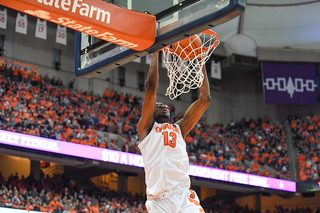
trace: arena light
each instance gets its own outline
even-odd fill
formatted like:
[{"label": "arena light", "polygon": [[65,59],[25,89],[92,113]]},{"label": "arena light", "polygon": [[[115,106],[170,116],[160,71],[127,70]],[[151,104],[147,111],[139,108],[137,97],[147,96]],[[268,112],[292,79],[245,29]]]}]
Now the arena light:
[{"label": "arena light", "polygon": [[[35,136],[0,130],[0,144],[4,144],[26,148],[56,153],[66,155],[79,157],[118,164],[137,167],[144,168],[143,159],[141,155],[107,149],[78,144],[51,139],[43,138]],[[296,182],[273,178],[249,174],[214,168],[190,164],[189,167],[189,174],[192,176],[227,182],[259,187],[279,190],[291,192],[296,192]]]}]

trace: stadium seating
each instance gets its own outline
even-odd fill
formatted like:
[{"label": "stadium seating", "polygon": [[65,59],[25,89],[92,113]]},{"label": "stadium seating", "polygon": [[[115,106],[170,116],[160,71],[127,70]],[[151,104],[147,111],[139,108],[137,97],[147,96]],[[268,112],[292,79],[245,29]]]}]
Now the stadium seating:
[{"label": "stadium seating", "polygon": [[320,124],[319,119],[317,115],[307,116],[294,117],[290,116],[289,119],[291,126],[293,134],[294,134],[293,139],[297,149],[298,160],[299,166],[299,172],[300,180],[305,181],[312,181],[319,180],[320,172],[320,128],[319,130]]},{"label": "stadium seating", "polygon": [[[125,193],[108,189],[104,190],[100,189],[93,185],[85,187],[70,182],[68,178],[60,175],[46,176],[42,173],[40,180],[35,179],[31,173],[28,177],[19,177],[18,173],[9,177],[8,180],[4,180],[0,171],[0,207],[18,209],[30,211],[37,211],[55,213],[143,213],[147,212],[144,204],[146,200],[145,196],[137,194]],[[235,202],[229,205],[222,205],[219,201],[206,205],[204,203],[203,207],[206,213],[261,213],[248,207],[249,206],[240,206]],[[317,212],[309,208],[299,208],[291,209],[281,206],[275,206],[275,212],[280,213],[294,212],[299,213],[306,213]],[[265,213],[271,213],[268,209]]]},{"label": "stadium seating", "polygon": [[19,178],[18,174],[10,176],[6,182],[0,173],[0,184],[1,188],[0,193],[0,207],[20,209],[55,213],[53,212],[78,213],[103,213],[112,212],[139,213],[146,212],[144,204],[146,199],[144,196],[136,194],[125,193],[111,190],[103,190],[98,188],[93,185],[85,189],[77,185],[72,184],[66,177],[58,175],[42,177],[40,180],[35,179],[33,175],[30,175],[26,178]]},{"label": "stadium seating", "polygon": [[[38,76],[32,74],[28,75],[20,70],[15,78],[6,75],[8,67],[2,66],[2,74],[0,78],[1,93],[0,116],[0,129],[49,138],[81,144],[135,153],[139,153],[138,146],[137,125],[141,110],[142,98],[106,89],[102,97],[82,91],[73,90],[71,86],[67,87],[63,85],[60,79]],[[238,122],[232,122],[225,126],[221,124],[209,125],[204,121],[199,122],[186,139],[188,151],[191,163],[207,166],[280,178],[288,179],[288,159],[286,155],[286,142],[284,129],[282,123],[277,125],[270,123],[268,117],[255,121],[247,116]],[[181,118],[182,114],[175,112],[175,108],[171,105],[171,122]]]}]

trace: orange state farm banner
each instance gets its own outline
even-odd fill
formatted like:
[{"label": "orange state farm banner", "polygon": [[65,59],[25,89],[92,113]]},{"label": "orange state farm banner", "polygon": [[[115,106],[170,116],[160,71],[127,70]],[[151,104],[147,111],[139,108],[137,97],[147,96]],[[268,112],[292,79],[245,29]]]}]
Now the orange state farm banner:
[{"label": "orange state farm banner", "polygon": [[1,58],[0,59],[0,66],[2,66],[4,64],[9,66],[10,67],[16,67],[20,69],[21,70],[25,70],[25,69],[30,72],[35,73],[37,76],[39,72],[39,68],[38,66],[24,63],[9,59]]},{"label": "orange state farm banner", "polygon": [[156,36],[156,17],[150,14],[138,12],[126,9],[101,0],[0,0],[0,4],[54,23],[82,32],[100,39],[139,51],[145,50],[154,44]]}]

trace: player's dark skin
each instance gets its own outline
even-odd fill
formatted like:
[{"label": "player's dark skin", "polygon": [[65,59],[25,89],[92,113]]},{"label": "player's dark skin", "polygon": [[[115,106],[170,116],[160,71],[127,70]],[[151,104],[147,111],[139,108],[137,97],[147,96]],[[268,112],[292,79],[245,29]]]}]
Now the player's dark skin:
[{"label": "player's dark skin", "polygon": [[[158,64],[159,52],[153,53],[151,64],[150,66],[146,83],[146,92],[144,101],[142,106],[141,117],[138,124],[138,133],[140,141],[141,141],[148,135],[154,124],[154,122],[161,123],[168,122],[170,118],[170,111],[164,105],[156,107],[156,92],[158,87],[159,77],[158,68]],[[210,91],[208,79],[206,71],[204,65],[202,71],[204,75],[203,83],[199,89],[200,93],[199,97],[187,110],[184,115],[185,116],[175,123],[180,126],[181,132],[183,138],[192,130],[208,107],[211,99],[210,95]]]},{"label": "player's dark skin", "polygon": [[165,104],[158,102],[157,101],[155,108],[153,118],[157,123],[165,123],[169,122],[170,118],[170,111],[169,107]]}]

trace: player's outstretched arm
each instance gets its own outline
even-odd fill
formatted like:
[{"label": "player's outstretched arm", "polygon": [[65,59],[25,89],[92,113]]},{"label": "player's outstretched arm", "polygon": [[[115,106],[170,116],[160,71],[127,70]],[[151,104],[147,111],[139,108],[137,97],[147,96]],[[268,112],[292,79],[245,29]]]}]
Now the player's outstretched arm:
[{"label": "player's outstretched arm", "polygon": [[211,98],[210,93],[210,89],[207,75],[205,65],[204,65],[202,69],[204,76],[203,82],[200,88],[199,87],[200,94],[199,98],[188,108],[183,117],[183,118],[176,122],[180,127],[182,132],[182,136],[184,137],[192,130],[208,107],[210,103]]},{"label": "player's outstretched arm", "polygon": [[148,134],[154,123],[153,116],[154,111],[156,102],[156,91],[158,87],[159,76],[158,73],[158,66],[159,52],[155,52],[157,53],[153,53],[152,60],[149,69],[148,76],[146,82],[146,91],[144,99],[143,106],[142,104],[141,116],[138,123],[138,130],[139,140],[142,141]]}]

